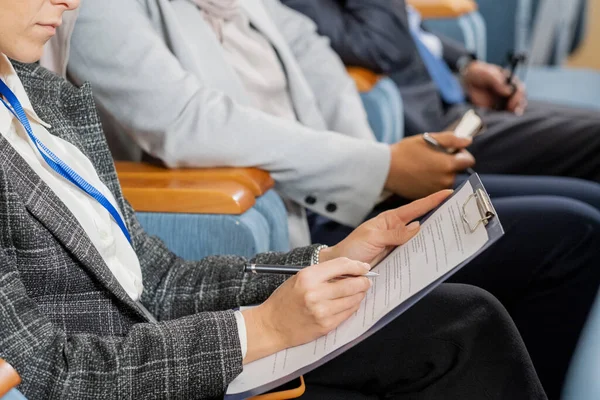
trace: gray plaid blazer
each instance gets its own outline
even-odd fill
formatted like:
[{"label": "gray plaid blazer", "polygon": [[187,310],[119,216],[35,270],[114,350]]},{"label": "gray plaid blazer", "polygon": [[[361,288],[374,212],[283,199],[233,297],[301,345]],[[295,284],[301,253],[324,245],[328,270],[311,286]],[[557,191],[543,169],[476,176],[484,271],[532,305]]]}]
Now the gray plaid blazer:
[{"label": "gray plaid blazer", "polygon": [[[0,356],[14,366],[24,380],[19,389],[30,399],[186,399],[222,397],[227,385],[242,371],[242,359],[236,323],[232,308],[265,300],[282,281],[281,277],[249,277],[240,271],[244,258],[232,256],[214,256],[195,262],[185,262],[169,251],[160,240],[147,235],[140,226],[131,207],[123,198],[109,151],[98,119],[89,84],[77,88],[37,66],[13,63],[40,118],[52,125],[51,133],[71,142],[90,158],[102,180],[114,194],[123,212],[141,263],[145,288],[141,302],[160,322],[152,324],[120,286],[73,215],[0,134]],[[315,247],[306,247],[287,254],[266,253],[256,256],[255,262],[308,265]]]}]

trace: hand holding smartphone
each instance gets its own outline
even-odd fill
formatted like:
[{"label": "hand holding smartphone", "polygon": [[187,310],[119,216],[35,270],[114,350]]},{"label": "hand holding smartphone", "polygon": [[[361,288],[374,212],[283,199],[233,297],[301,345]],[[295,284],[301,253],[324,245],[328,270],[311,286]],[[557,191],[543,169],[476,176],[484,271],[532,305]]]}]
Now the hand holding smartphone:
[{"label": "hand holding smartphone", "polygon": [[[469,109],[458,122],[451,125],[447,130],[450,131],[454,131],[455,136],[462,138],[472,138],[483,131],[485,127],[483,121],[479,115],[472,109]],[[457,149],[448,149],[448,152],[454,153]]]}]

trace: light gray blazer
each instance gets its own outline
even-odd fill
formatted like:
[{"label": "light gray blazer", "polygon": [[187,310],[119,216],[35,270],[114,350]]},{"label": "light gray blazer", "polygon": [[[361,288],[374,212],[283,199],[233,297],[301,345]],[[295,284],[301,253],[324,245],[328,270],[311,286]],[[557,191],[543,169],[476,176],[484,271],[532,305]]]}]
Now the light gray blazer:
[{"label": "light gray blazer", "polygon": [[313,22],[275,0],[245,0],[241,2],[253,25],[268,38],[278,53],[287,75],[294,107],[300,123],[275,118],[251,107],[249,97],[232,67],[227,64],[220,43],[191,0],[85,0],[82,4],[72,40],[68,73],[76,83],[91,82],[111,146],[117,158],[140,159],[142,150],[174,167],[254,166],[270,171],[277,183],[277,189],[286,198],[290,217],[290,233],[295,245],[308,241],[304,207],[348,225],[358,225],[379,199],[389,168],[389,147],[376,142],[354,85],[326,39],[317,35]]}]

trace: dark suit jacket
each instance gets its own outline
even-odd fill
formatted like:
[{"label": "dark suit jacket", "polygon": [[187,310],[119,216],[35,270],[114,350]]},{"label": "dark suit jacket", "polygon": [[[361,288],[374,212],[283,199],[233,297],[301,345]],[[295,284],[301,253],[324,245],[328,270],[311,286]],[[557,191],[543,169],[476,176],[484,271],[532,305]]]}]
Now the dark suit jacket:
[{"label": "dark suit jacket", "polygon": [[[233,307],[263,301],[282,281],[281,277],[250,277],[242,273],[243,258],[231,256],[209,257],[198,262],[186,262],[174,255],[158,239],[148,236],[141,228],[130,205],[123,198],[112,160],[101,129],[89,85],[78,89],[38,66],[14,64],[38,115],[52,126],[50,132],[76,145],[92,162],[102,180],[113,193],[123,213],[141,263],[145,288],[141,302],[160,322],[151,324],[118,283],[73,215],[0,134],[0,356],[14,366],[24,380],[20,388],[29,399],[190,399],[222,396],[226,387],[242,370],[241,352]],[[256,257],[257,262],[309,265],[313,246],[284,254],[263,254]]]},{"label": "dark suit jacket", "polygon": [[[341,57],[347,65],[364,67],[378,73],[389,75],[397,84],[402,94],[405,120],[405,134],[409,135],[429,131],[441,131],[451,120],[460,116],[459,109],[449,110],[440,98],[439,93],[419,55],[410,32],[405,0],[281,0],[287,5],[308,16],[316,22],[320,34],[330,38],[332,47]],[[440,37],[443,45],[443,57],[450,67],[454,70],[459,57],[470,53],[462,46],[451,39]]]}]

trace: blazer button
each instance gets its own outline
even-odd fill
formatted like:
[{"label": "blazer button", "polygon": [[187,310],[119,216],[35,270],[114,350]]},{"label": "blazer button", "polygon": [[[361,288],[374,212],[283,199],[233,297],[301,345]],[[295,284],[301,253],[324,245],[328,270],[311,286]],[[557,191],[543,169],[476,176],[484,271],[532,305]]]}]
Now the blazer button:
[{"label": "blazer button", "polygon": [[334,203],[328,203],[326,206],[326,211],[330,212],[331,213],[335,212],[337,209],[337,205]]},{"label": "blazer button", "polygon": [[306,204],[310,205],[314,205],[316,202],[317,201],[315,197],[310,195],[305,198],[305,200]]}]

